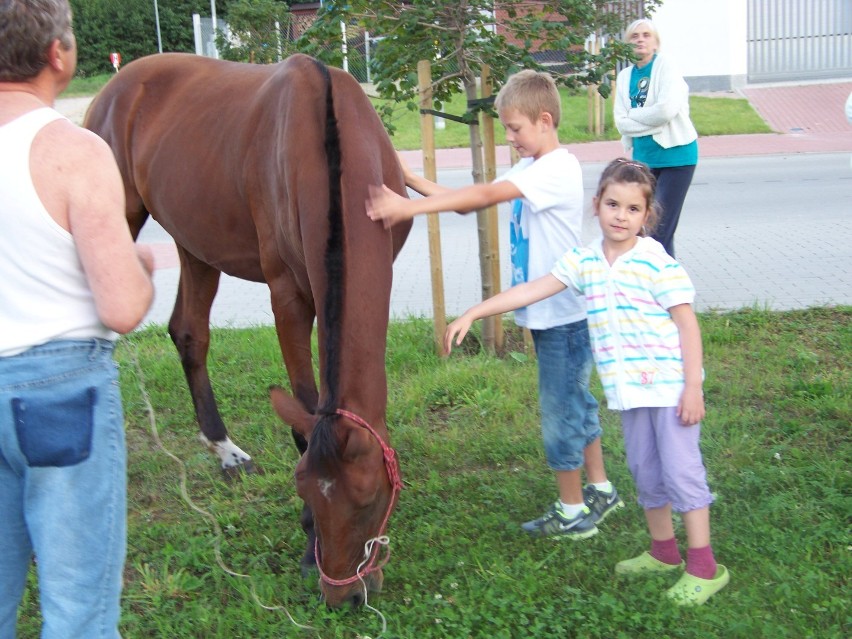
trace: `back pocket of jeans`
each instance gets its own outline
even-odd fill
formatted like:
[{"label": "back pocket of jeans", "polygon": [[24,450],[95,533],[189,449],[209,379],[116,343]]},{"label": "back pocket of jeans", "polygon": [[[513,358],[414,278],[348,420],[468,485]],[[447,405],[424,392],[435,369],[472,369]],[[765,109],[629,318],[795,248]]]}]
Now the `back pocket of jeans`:
[{"label": "back pocket of jeans", "polygon": [[12,398],[12,407],[19,447],[31,467],[64,467],[76,465],[89,457],[91,451],[94,421],[94,411],[97,395],[97,388],[88,388],[71,395],[59,396],[45,392]]}]

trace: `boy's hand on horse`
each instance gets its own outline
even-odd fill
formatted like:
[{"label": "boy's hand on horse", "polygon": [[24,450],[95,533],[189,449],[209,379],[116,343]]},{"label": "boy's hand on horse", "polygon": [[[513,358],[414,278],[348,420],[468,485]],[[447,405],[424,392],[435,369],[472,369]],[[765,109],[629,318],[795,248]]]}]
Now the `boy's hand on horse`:
[{"label": "boy's hand on horse", "polygon": [[371,220],[382,222],[384,228],[389,229],[396,224],[409,219],[414,216],[406,211],[406,205],[410,200],[401,196],[383,184],[381,187],[369,185],[369,196],[366,202],[366,211]]}]

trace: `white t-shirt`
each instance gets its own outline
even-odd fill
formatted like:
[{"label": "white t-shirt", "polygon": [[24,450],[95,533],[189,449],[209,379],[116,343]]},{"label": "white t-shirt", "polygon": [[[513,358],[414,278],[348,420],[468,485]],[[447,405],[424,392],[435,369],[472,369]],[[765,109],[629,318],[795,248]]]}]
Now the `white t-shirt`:
[{"label": "white t-shirt", "polygon": [[[512,272],[512,285],[533,280],[550,273],[554,265],[565,252],[581,243],[584,197],[581,167],[575,156],[563,148],[559,148],[537,159],[523,158],[502,176],[497,181],[508,180],[520,190],[523,196],[513,202],[510,233]],[[546,329],[583,320],[586,316],[584,300],[567,290],[527,307],[516,310],[514,316],[517,324],[530,329]]]}]

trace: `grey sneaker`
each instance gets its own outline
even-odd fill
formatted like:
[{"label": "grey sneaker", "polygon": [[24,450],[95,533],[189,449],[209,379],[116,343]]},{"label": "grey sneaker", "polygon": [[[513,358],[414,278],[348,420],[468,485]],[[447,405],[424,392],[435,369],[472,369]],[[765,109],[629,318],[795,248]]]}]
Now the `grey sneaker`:
[{"label": "grey sneaker", "polygon": [[551,537],[557,539],[565,538],[576,539],[584,539],[597,534],[598,530],[595,524],[591,510],[587,508],[569,520],[563,513],[560,503],[556,502],[542,517],[522,524],[522,529],[533,537]]},{"label": "grey sneaker", "polygon": [[614,486],[611,493],[603,493],[590,484],[583,488],[584,503],[591,510],[593,521],[596,523],[602,522],[609,514],[625,506]]}]

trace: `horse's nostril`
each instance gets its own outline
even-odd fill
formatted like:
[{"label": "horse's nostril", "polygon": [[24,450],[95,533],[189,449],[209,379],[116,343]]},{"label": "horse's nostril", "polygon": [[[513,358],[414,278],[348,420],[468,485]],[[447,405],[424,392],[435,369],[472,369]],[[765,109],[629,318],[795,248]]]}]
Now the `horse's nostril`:
[{"label": "horse's nostril", "polygon": [[353,608],[361,607],[364,603],[364,595],[363,591],[359,590],[352,594],[350,601]]}]

